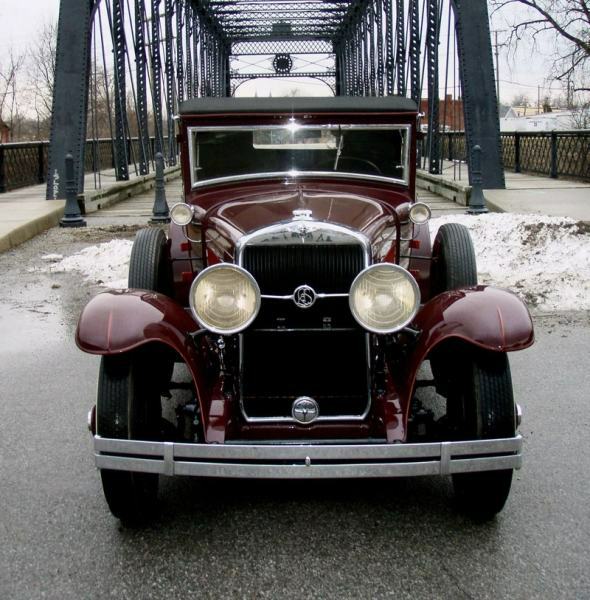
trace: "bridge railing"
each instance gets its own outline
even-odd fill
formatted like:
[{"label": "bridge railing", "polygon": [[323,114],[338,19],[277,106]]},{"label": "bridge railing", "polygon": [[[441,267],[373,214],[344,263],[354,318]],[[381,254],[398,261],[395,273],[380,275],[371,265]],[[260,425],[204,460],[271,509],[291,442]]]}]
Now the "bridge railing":
[{"label": "bridge railing", "polygon": [[[47,178],[49,141],[37,141],[35,142],[23,142],[0,144],[0,193],[25,187],[46,183]],[[84,169],[86,173],[98,172],[113,169],[115,165],[115,160],[113,140],[107,138],[86,141]],[[139,138],[129,138],[127,142],[128,165],[134,165],[140,153]],[[152,160],[155,154],[155,137],[151,137],[148,152]],[[166,157],[167,150],[165,146],[164,151]]]},{"label": "bridge railing", "polygon": [[[504,168],[518,172],[526,172],[544,175],[554,178],[567,177],[586,181],[590,181],[590,130],[574,130],[570,131],[521,132],[501,132],[501,139]],[[441,134],[442,158],[450,160],[467,160],[464,132],[445,132]]]}]

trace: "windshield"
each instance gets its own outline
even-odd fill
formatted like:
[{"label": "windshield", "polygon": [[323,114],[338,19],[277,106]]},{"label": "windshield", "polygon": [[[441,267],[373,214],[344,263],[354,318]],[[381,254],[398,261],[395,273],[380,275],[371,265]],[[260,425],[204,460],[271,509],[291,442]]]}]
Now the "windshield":
[{"label": "windshield", "polygon": [[350,174],[356,176],[370,176],[407,183],[408,173],[407,141],[408,127],[404,126],[331,125],[319,126],[300,126],[292,122],[288,126],[216,127],[189,128],[191,143],[191,176],[193,185],[211,180],[230,177],[254,176],[264,174],[287,174],[295,176],[300,173]]}]

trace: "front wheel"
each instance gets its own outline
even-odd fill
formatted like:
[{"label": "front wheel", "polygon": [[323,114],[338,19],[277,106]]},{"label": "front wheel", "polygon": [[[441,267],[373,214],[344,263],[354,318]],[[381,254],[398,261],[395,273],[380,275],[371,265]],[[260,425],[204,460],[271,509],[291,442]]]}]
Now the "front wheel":
[{"label": "front wheel", "polygon": [[[99,377],[97,404],[97,434],[105,438],[155,440],[159,439],[161,414],[160,396],[157,388],[150,379],[154,371],[147,363],[147,359],[140,354],[135,355],[111,356],[102,356]],[[155,511],[158,487],[158,474],[102,469],[101,476],[104,495],[112,514],[121,520],[123,524],[131,526],[139,525],[149,520]]]},{"label": "front wheel", "polygon": [[478,282],[475,252],[469,230],[463,225],[456,223],[442,224],[438,231],[433,244],[433,260],[431,270],[431,297],[443,292],[466,287],[476,286]]},{"label": "front wheel", "polygon": [[[514,437],[516,428],[515,406],[508,358],[505,353],[477,350],[454,357],[459,364],[451,378],[447,403],[447,415],[458,439],[489,439]],[[481,519],[490,519],[503,509],[510,491],[513,469],[457,474],[452,476],[456,500],[460,510]]]}]

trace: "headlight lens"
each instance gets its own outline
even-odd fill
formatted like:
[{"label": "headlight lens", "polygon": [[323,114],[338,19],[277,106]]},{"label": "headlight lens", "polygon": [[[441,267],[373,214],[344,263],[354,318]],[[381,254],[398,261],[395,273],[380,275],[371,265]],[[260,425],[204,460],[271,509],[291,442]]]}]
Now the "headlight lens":
[{"label": "headlight lens", "polygon": [[183,203],[178,203],[171,208],[170,213],[171,218],[174,223],[180,226],[185,226],[191,223],[194,214],[193,207],[187,204]]},{"label": "headlight lens", "polygon": [[238,266],[224,263],[211,266],[201,272],[194,281],[191,287],[189,298],[192,311],[198,321],[204,328],[216,333],[225,334],[234,334],[248,327],[257,316],[260,306],[260,291],[258,285],[250,273]]},{"label": "headlight lens", "polygon": [[354,317],[361,326],[370,331],[377,333],[390,333],[400,330],[411,322],[416,314],[420,303],[420,294],[418,286],[413,277],[404,268],[387,262],[370,266],[359,274],[353,282],[350,292],[349,301],[350,307]]},{"label": "headlight lens", "polygon": [[431,210],[429,206],[425,203],[419,202],[411,206],[409,212],[409,218],[414,224],[419,225],[426,223],[431,217]]}]

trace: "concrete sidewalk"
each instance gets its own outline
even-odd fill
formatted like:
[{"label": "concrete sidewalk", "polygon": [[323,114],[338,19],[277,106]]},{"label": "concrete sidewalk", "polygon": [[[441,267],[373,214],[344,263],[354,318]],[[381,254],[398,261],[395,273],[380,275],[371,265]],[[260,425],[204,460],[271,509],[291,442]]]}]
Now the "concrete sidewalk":
[{"label": "concrete sidewalk", "polygon": [[[0,252],[3,252],[24,242],[52,227],[57,226],[64,212],[65,200],[45,200],[46,184],[41,184],[0,194]],[[100,182],[93,173],[86,174],[84,182],[84,193],[77,197],[86,215],[153,189],[155,173],[144,176],[131,175],[129,181],[116,182],[114,170],[100,172]],[[181,168],[177,166],[165,169],[165,180],[169,181],[179,177]],[[97,189],[98,183],[102,186]]]},{"label": "concrete sidewalk", "polygon": [[[527,174],[506,171],[506,190],[483,190],[488,207],[492,211],[569,217],[578,221],[590,223],[590,184],[562,179],[555,179]],[[418,176],[418,185],[434,193],[463,205],[468,205],[471,188],[468,183],[468,171],[465,163],[459,166],[448,161],[444,161],[442,175],[432,175],[420,169]]]}]

